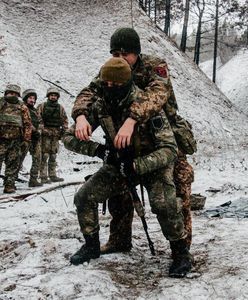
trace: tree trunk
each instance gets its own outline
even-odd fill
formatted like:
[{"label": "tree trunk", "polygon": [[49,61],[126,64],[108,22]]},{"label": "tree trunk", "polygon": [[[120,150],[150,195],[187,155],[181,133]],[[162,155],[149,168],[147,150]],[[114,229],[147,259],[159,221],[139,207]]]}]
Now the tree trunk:
[{"label": "tree trunk", "polygon": [[213,66],[213,72],[212,81],[215,82],[216,82],[216,73],[217,57],[218,38],[218,34],[219,20],[219,0],[216,0],[216,7],[215,24],[215,30],[214,45],[214,49]]},{"label": "tree trunk", "polygon": [[165,0],[165,20],[164,31],[167,36],[170,36],[170,16],[171,4],[171,0]]},{"label": "tree trunk", "polygon": [[200,1],[197,1],[197,5],[199,12],[199,17],[197,31],[195,45],[194,62],[198,65],[199,65],[200,57],[201,38],[201,35],[202,19],[205,8],[205,0],[203,0],[202,5],[203,5],[201,10],[200,5]]},{"label": "tree trunk", "polygon": [[186,51],[187,35],[187,31],[189,15],[190,0],[186,0],[185,9],[184,18],[184,22],[183,26],[181,42],[180,47],[181,51],[184,52]]}]

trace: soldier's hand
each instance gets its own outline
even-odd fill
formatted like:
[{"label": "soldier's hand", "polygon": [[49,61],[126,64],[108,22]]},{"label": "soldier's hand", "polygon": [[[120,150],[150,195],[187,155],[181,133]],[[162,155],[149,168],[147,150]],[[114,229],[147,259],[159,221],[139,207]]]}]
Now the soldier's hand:
[{"label": "soldier's hand", "polygon": [[130,145],[131,142],[131,138],[134,130],[134,127],[136,123],[136,121],[131,118],[127,118],[123,125],[122,126],[119,130],[114,140],[114,146],[118,149],[124,148]]},{"label": "soldier's hand", "polygon": [[81,115],[77,117],[76,122],[75,135],[79,140],[83,140],[85,141],[89,140],[92,133],[92,130],[91,126],[84,115]]}]

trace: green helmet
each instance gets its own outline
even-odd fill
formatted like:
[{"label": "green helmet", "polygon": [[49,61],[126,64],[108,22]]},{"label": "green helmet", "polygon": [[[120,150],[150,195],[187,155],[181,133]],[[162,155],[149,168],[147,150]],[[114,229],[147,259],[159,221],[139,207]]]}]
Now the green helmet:
[{"label": "green helmet", "polygon": [[6,96],[7,93],[8,95],[8,92],[14,92],[18,94],[20,98],[21,94],[21,90],[20,86],[13,84],[8,84],[6,87],[4,94]]},{"label": "green helmet", "polygon": [[37,94],[35,90],[33,89],[28,89],[24,91],[22,95],[22,98],[24,102],[26,102],[29,96],[35,96],[35,102],[37,99]]},{"label": "green helmet", "polygon": [[57,94],[59,99],[60,95],[60,93],[58,89],[53,87],[49,87],[51,88],[48,88],[47,92],[46,97],[49,97],[50,94]]},{"label": "green helmet", "polygon": [[110,42],[110,53],[113,53],[114,51],[118,51],[130,53],[140,54],[141,50],[140,40],[139,36],[136,31],[133,28],[123,27],[116,30],[111,37]]}]

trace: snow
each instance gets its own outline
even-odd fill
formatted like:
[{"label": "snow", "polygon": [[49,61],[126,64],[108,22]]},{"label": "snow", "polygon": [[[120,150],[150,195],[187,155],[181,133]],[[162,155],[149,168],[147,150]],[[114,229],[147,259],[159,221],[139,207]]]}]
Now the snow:
[{"label": "snow", "polygon": [[[223,65],[221,65],[220,60],[218,60],[217,67],[216,83],[220,89],[232,102],[240,111],[248,115],[248,71],[247,73],[248,65],[248,49],[243,49],[238,52],[233,58]],[[200,66],[204,73],[211,79],[212,75],[212,69],[213,61],[209,60],[200,64]]]},{"label": "snow", "polygon": [[[185,279],[172,279],[168,277],[168,269],[171,262],[169,245],[162,235],[155,217],[151,212],[146,198],[147,220],[151,237],[154,242],[157,256],[151,256],[139,218],[135,216],[133,226],[133,247],[132,252],[106,255],[85,265],[76,267],[69,264],[69,257],[80,247],[82,240],[73,203],[73,195],[78,187],[73,185],[37,195],[25,201],[12,201],[0,200],[0,255],[1,259],[0,276],[0,299],[185,299],[248,299],[247,219],[231,218],[210,218],[201,212],[193,212],[193,238],[192,253],[195,258],[194,270]],[[108,57],[109,39],[116,27],[131,25],[130,1],[82,1],[76,0],[62,1],[14,0],[10,1],[2,0],[0,6],[1,47],[7,47],[0,59],[0,90],[3,91],[6,84],[11,81],[20,84],[23,90],[32,87],[37,89],[41,103],[49,84],[41,80],[37,74],[60,85],[74,95],[91,80]],[[189,58],[180,52],[148,19],[134,1],[133,6],[134,27],[140,35],[144,52],[166,57],[170,70],[181,114],[192,122],[198,141],[198,153],[189,159],[195,170],[195,180],[192,191],[207,196],[206,209],[214,207],[226,202],[239,200],[247,196],[248,189],[247,180],[247,116],[239,111]],[[59,156],[59,175],[64,177],[66,182],[83,181],[85,176],[94,172],[100,167],[100,162],[88,164],[96,160],[69,153],[61,146]],[[100,234],[101,244],[108,240],[110,215],[101,216],[101,206],[99,206],[101,230]],[[69,115],[74,99],[61,91],[61,101]],[[28,192],[27,183],[18,183],[18,193]],[[30,156],[25,161],[25,169],[30,170]],[[98,131],[93,138],[100,140],[102,131]],[[220,189],[218,193],[208,192],[212,188]],[[80,169],[76,173],[73,168]]]}]

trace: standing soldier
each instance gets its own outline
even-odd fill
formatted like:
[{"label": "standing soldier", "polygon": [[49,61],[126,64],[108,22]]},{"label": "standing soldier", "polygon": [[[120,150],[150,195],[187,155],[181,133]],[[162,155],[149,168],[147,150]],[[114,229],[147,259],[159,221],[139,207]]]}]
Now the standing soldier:
[{"label": "standing soldier", "polygon": [[42,155],[40,175],[41,179],[41,183],[60,182],[64,180],[56,175],[56,156],[58,152],[59,146],[59,142],[64,132],[68,127],[68,119],[65,111],[63,106],[57,102],[60,96],[58,89],[50,87],[47,91],[47,101],[43,103],[38,106],[38,111],[41,116],[43,121],[44,127],[42,131],[42,144],[41,149]]},{"label": "standing soldier", "polygon": [[32,122],[32,132],[31,143],[30,145],[22,144],[21,149],[22,154],[20,164],[20,169],[26,156],[29,150],[32,157],[32,165],[30,170],[30,174],[29,187],[38,187],[43,185],[38,180],[40,168],[41,158],[41,131],[43,127],[43,123],[40,115],[35,107],[35,105],[37,98],[37,92],[33,89],[27,89],[22,93],[22,98],[27,107],[28,107]]},{"label": "standing soldier", "polygon": [[[115,57],[122,57],[128,62],[132,69],[132,73],[134,82],[141,90],[137,100],[129,108],[129,115],[123,125],[119,130],[116,136],[115,143],[116,148],[122,148],[129,144],[132,136],[135,124],[145,121],[163,108],[170,123],[177,120],[177,111],[178,107],[171,82],[166,61],[157,57],[148,55],[140,54],[141,50],[140,40],[136,31],[131,28],[121,28],[116,30],[111,37],[110,46],[110,53]],[[109,253],[123,251],[128,251],[132,248],[131,239],[131,229],[133,214],[133,209],[129,194],[124,194],[118,202],[109,198],[108,205],[112,218],[110,225],[110,235],[108,243],[100,248],[102,253]],[[77,97],[72,112],[72,116],[76,123],[75,136],[81,140],[88,140],[91,133],[91,127],[87,120],[92,104],[97,98],[102,96],[103,92],[100,83],[99,77],[96,77],[87,88],[84,88]],[[187,242],[189,249],[191,244],[192,230],[191,211],[189,197],[191,184],[193,180],[193,170],[187,161],[185,153],[181,157],[175,164],[174,180],[176,184],[177,193],[183,200],[183,207],[185,227],[188,231]]]},{"label": "standing soldier", "polygon": [[[131,68],[123,58],[112,58],[103,65],[100,74],[100,81],[103,88],[103,97],[98,99],[94,104],[88,118],[94,130],[100,124],[105,134],[107,142],[105,146],[93,141],[79,141],[70,131],[64,135],[64,144],[70,150],[91,156],[98,156],[104,160],[103,166],[79,189],[74,198],[74,202],[77,208],[78,220],[86,242],[71,258],[71,262],[76,265],[100,257],[100,251],[98,213],[98,203],[119,194],[123,190],[132,189],[141,179],[147,190],[152,212],[156,215],[163,234],[170,242],[172,252],[173,262],[169,271],[169,277],[184,277],[191,269],[192,258],[188,250],[185,238],[186,234],[184,227],[180,201],[176,200],[176,192],[173,180],[173,171],[174,161],[177,156],[177,147],[175,139],[167,118],[163,110],[136,126],[130,146],[125,145],[122,151],[113,150],[112,144],[115,136],[115,131],[119,129],[128,116],[130,105],[139,99],[139,90],[132,82]],[[120,201],[113,197],[112,201]]]},{"label": "standing soldier", "polygon": [[13,193],[16,189],[15,184],[15,180],[18,176],[19,165],[20,161],[21,151],[21,144],[24,143],[29,144],[31,140],[32,126],[30,115],[28,109],[18,98],[21,94],[21,90],[19,86],[13,84],[9,84],[6,88],[4,95],[0,100],[0,166],[4,160],[5,164],[4,193]]}]

